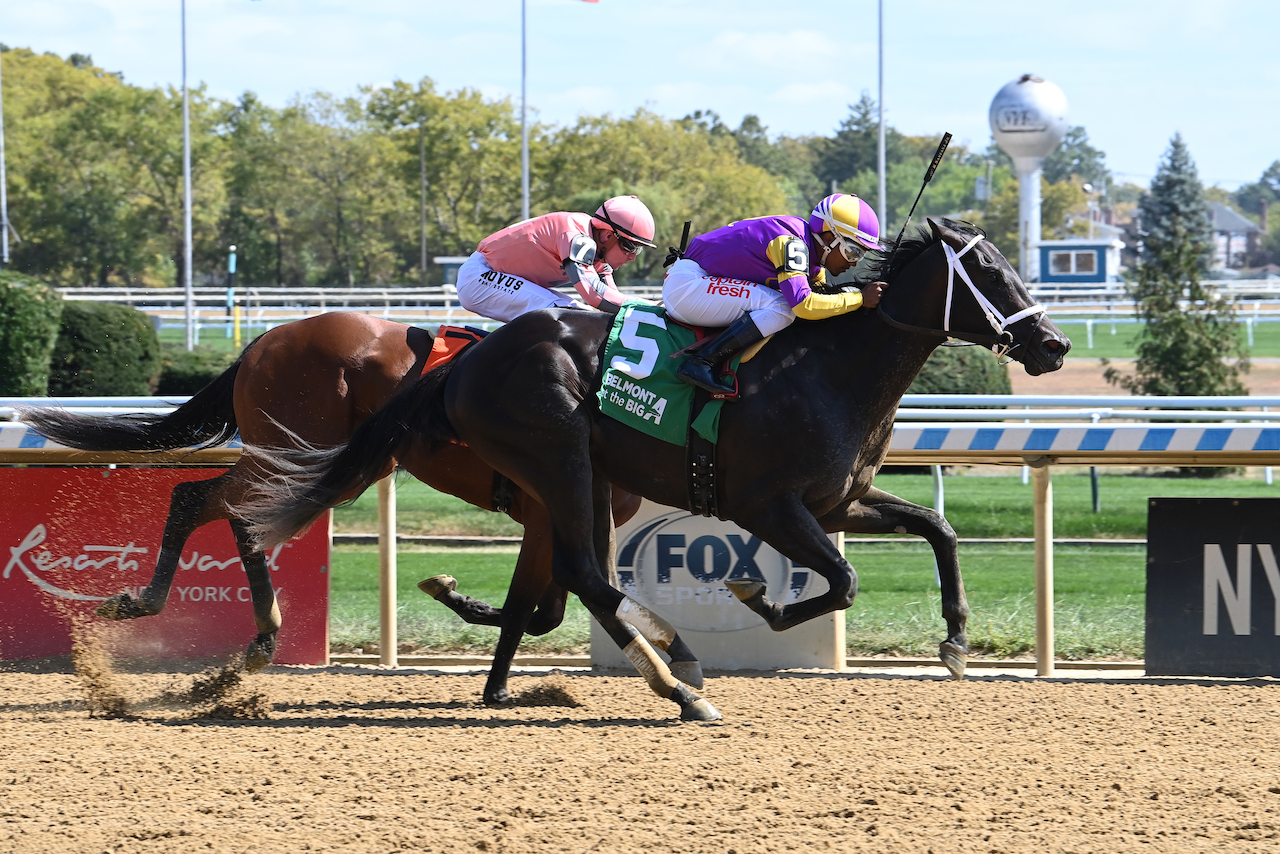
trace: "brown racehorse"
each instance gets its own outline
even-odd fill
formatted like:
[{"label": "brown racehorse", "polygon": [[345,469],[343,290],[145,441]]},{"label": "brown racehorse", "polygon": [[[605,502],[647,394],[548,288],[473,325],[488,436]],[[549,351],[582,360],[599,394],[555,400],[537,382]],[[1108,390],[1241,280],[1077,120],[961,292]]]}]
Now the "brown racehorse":
[{"label": "brown racehorse", "polygon": [[[333,312],[276,327],[250,344],[232,367],[170,415],[91,416],[44,408],[24,409],[21,419],[46,437],[70,447],[98,451],[152,452],[221,444],[238,432],[245,445],[282,445],[299,439],[316,448],[343,445],[365,419],[419,377],[434,339],[426,330],[356,313]],[[423,482],[486,510],[509,501],[509,516],[524,525],[525,532],[507,598],[501,610],[456,592],[454,579],[444,576],[421,585],[469,623],[499,626],[501,631],[483,698],[488,704],[509,702],[507,683],[510,666],[523,633],[542,634],[561,624],[566,600],[565,590],[552,582],[550,521],[544,507],[460,444],[415,442],[398,456],[398,464]],[[109,619],[122,620],[159,614],[165,605],[184,543],[198,527],[212,522],[229,519],[249,582],[258,634],[248,647],[245,666],[257,670],[272,660],[281,619],[264,554],[254,546],[237,511],[251,485],[273,471],[246,453],[232,468],[217,477],[180,484],[174,491],[153,578],[138,600],[123,592],[106,601],[97,613]],[[632,517],[640,499],[619,491],[614,494],[613,511],[619,521]],[[674,654],[687,678],[702,681],[693,653],[681,644]],[[505,494],[495,498],[495,487],[504,484]]]}]

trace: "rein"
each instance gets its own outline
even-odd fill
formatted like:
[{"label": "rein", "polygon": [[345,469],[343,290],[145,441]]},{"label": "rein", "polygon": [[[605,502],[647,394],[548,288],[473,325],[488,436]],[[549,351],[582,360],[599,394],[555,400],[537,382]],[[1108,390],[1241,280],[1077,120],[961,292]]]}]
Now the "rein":
[{"label": "rein", "polygon": [[[900,330],[945,338],[949,337],[990,348],[997,358],[1003,358],[1018,346],[1008,328],[1019,321],[1037,315],[1036,327],[1046,314],[1046,309],[1037,303],[1006,317],[991,302],[973,283],[961,260],[984,236],[978,233],[958,252],[945,242],[941,240],[948,266],[947,292],[942,330],[916,326],[897,321],[886,313],[882,303],[877,306],[877,313],[889,325]],[[973,333],[951,330],[950,325],[951,311],[955,295],[954,281],[957,274],[969,288],[995,334]]]}]

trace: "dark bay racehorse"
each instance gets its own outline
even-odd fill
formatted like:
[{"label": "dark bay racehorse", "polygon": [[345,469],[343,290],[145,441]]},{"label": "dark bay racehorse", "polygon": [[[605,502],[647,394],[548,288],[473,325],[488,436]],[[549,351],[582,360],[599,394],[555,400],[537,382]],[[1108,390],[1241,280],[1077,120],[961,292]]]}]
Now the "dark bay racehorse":
[{"label": "dark bay racehorse", "polygon": [[[963,676],[967,653],[965,630],[968,613],[953,530],[939,514],[876,489],[871,480],[887,454],[896,404],[935,347],[949,334],[1007,353],[1033,375],[1060,368],[1071,343],[1033,301],[1006,259],[975,228],[945,219],[932,219],[890,258],[881,256],[873,275],[889,282],[878,312],[862,310],[819,322],[797,322],[780,333],[737,373],[742,399],[723,408],[718,441],[718,511],[796,562],[820,573],[830,585],[827,593],[785,606],[767,599],[763,582],[747,579],[729,582],[734,594],[777,631],[850,605],[857,591],[856,574],[827,536],[829,532],[918,534],[932,544],[940,573],[947,637],[940,645],[941,658],[956,678]],[[284,452],[285,458],[308,463],[291,477],[266,483],[263,495],[249,503],[256,535],[269,545],[300,529],[343,494],[375,477],[398,447],[411,440],[439,441],[457,437],[547,506],[553,527],[555,580],[577,594],[658,694],[680,704],[682,719],[715,719],[719,712],[671,674],[646,640],[663,649],[671,635],[670,625],[606,583],[600,571],[608,549],[610,483],[668,506],[688,508],[685,451],[601,416],[595,401],[610,318],[554,309],[530,313],[498,330],[451,365],[429,373],[356,431],[346,449],[311,455]]]},{"label": "dark bay racehorse", "polygon": [[[222,444],[238,432],[245,444],[278,445],[298,438],[318,448],[344,444],[363,421],[419,377],[434,340],[425,330],[361,314],[334,312],[277,327],[250,344],[232,367],[172,413],[110,416],[79,415],[52,408],[26,408],[20,416],[40,434],[70,447],[94,451],[156,452]],[[454,591],[455,581],[446,576],[422,584],[467,622],[501,627],[494,663],[483,695],[490,704],[510,701],[506,679],[522,633],[543,634],[558,626],[564,615],[566,591],[552,582],[550,521],[542,505],[501,479],[495,480],[495,471],[464,446],[447,443],[409,443],[396,455],[400,464],[421,481],[485,509],[503,509],[526,529],[506,603],[500,610]],[[275,471],[247,454],[220,476],[181,484],[174,490],[154,575],[139,600],[121,592],[99,607],[99,615],[117,621],[160,614],[166,603],[184,544],[196,529],[211,522],[229,519],[249,582],[258,634],[248,647],[245,666],[254,671],[272,661],[281,619],[266,560],[236,513],[249,486]],[[612,509],[620,520],[632,517],[640,499],[619,492]],[[691,652],[683,652],[682,665],[692,680],[701,681]],[[390,458],[383,465],[384,475],[393,469]]]}]

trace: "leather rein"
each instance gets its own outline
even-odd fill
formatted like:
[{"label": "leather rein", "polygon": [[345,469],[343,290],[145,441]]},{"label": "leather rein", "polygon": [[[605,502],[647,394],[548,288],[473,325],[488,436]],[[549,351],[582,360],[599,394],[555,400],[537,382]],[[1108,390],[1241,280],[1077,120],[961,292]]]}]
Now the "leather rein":
[{"label": "leather rein", "polygon": [[[904,331],[946,338],[954,338],[973,344],[988,347],[999,358],[1003,358],[1023,344],[1015,341],[1009,327],[1022,320],[1035,316],[1036,320],[1032,327],[1032,334],[1046,316],[1046,309],[1037,303],[1006,317],[991,302],[974,284],[960,259],[972,249],[984,236],[980,234],[972,238],[958,253],[946,241],[941,241],[948,265],[947,295],[942,329],[916,326],[901,322],[888,315],[881,302],[877,307],[877,314],[890,326]],[[955,279],[957,274],[973,295],[995,334],[977,333],[954,330],[950,329],[950,318],[955,295]]]}]

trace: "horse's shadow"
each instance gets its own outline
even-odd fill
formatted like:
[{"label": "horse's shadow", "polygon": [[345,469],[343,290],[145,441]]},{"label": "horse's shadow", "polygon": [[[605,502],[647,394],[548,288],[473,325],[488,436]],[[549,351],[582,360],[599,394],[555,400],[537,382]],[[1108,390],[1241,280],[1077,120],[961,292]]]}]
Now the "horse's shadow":
[{"label": "horse's shadow", "polygon": [[399,717],[385,718],[282,716],[277,715],[269,719],[238,719],[194,718],[153,721],[160,726],[197,726],[215,728],[243,728],[276,729],[302,726],[317,729],[335,729],[355,726],[363,729],[450,728],[503,730],[515,727],[533,727],[552,730],[575,726],[597,729],[622,727],[643,729],[664,728],[683,725],[680,721],[672,720],[629,718],[532,718],[482,719],[459,717]]}]

